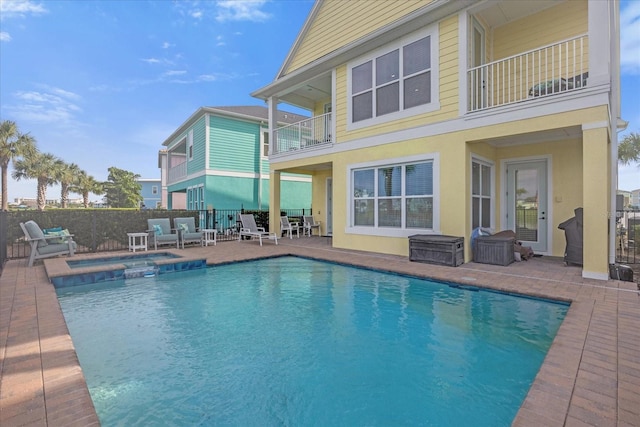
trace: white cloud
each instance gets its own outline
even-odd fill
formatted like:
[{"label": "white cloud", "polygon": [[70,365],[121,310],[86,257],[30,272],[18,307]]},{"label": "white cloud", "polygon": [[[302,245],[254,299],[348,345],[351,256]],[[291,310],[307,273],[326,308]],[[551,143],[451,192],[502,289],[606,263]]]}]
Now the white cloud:
[{"label": "white cloud", "polygon": [[8,105],[7,109],[12,111],[13,115],[20,121],[43,123],[54,123],[60,125],[69,124],[75,120],[77,114],[83,110],[75,103],[82,99],[78,94],[54,87],[42,86],[43,91],[20,91],[13,94],[18,101],[17,105]]},{"label": "white cloud", "polygon": [[28,0],[2,0],[0,3],[0,19],[4,19],[18,17],[23,17],[28,14],[41,14],[49,12],[42,4],[37,4]]},{"label": "white cloud", "polygon": [[151,64],[156,64],[162,62],[158,59],[154,58],[144,58],[140,60],[142,61]]},{"label": "white cloud", "polygon": [[266,0],[223,0],[217,2],[217,15],[215,19],[220,22],[231,21],[242,21],[263,22],[267,20],[272,16],[268,13],[261,10],[261,8],[266,4]]},{"label": "white cloud", "polygon": [[187,73],[187,71],[183,70],[170,70],[166,72],[163,74],[166,76],[168,76],[183,75]]},{"label": "white cloud", "polygon": [[620,45],[621,51],[621,67],[623,72],[636,74],[640,74],[640,2],[634,1],[630,1],[625,8],[621,10],[620,20],[621,24],[621,41]]},{"label": "white cloud", "polygon": [[194,11],[190,11],[190,16],[197,19],[201,19],[202,18],[204,13],[200,10],[192,10]]},{"label": "white cloud", "polygon": [[164,42],[162,46],[163,49],[167,49],[171,47],[174,47],[175,45],[176,44],[172,44],[168,42]]},{"label": "white cloud", "polygon": [[12,40],[12,39],[9,33],[7,32],[0,32],[0,42],[8,42]]}]

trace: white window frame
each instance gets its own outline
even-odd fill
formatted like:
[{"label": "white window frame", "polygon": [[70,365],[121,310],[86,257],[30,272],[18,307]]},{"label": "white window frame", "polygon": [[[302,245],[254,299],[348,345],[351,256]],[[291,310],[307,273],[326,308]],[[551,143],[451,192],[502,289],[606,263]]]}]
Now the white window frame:
[{"label": "white window frame", "polygon": [[188,131],[187,140],[187,156],[189,161],[193,160],[193,130]]},{"label": "white window frame", "polygon": [[[260,154],[263,159],[268,159],[269,149],[269,130],[266,128],[260,128]],[[265,147],[267,152],[265,155]]]},{"label": "white window frame", "polygon": [[[434,24],[423,30],[412,34],[372,52],[351,62],[347,66],[347,130],[356,130],[361,128],[435,111],[440,109],[439,98],[439,40],[438,25]],[[431,102],[403,110],[403,81],[406,77],[402,76],[402,55],[400,55],[400,85],[399,89],[400,103],[400,110],[380,116],[375,116],[375,93],[376,89],[375,80],[375,59],[398,49],[402,52],[402,47],[428,36],[430,37],[430,51],[431,57],[430,61],[431,85]],[[353,123],[352,69],[370,61],[373,61],[373,84],[372,88],[373,92],[372,106],[374,110],[372,118]]]},{"label": "white window frame", "polygon": [[151,191],[152,195],[157,195],[158,193],[158,187],[157,185],[153,185],[151,188]]},{"label": "white window frame", "polygon": [[[471,157],[470,170],[470,183],[471,201],[470,210],[471,208],[470,217],[470,225],[472,229],[474,228],[473,219],[473,202],[474,198],[478,197],[481,199],[489,199],[490,206],[489,221],[490,224],[488,228],[495,231],[495,163],[489,160],[475,155]],[[489,175],[491,180],[490,189],[490,196],[476,195],[473,194],[473,164],[475,163],[484,166],[489,167],[490,170]],[[480,208],[479,217],[479,221],[482,225],[482,211]],[[482,182],[479,182],[480,188],[482,188]],[[481,173],[479,177],[483,177]]]},{"label": "white window frame", "polygon": [[[440,227],[440,212],[439,153],[428,153],[418,155],[377,161],[353,164],[347,165],[347,193],[346,202],[348,207],[347,212],[347,225],[345,231],[348,234],[367,235],[387,237],[406,237],[416,234],[441,234]],[[370,226],[353,226],[354,220],[353,175],[356,170],[375,168],[396,166],[408,164],[422,163],[425,162],[432,162],[433,182],[433,225],[431,229],[409,228],[400,227],[400,228]]]}]

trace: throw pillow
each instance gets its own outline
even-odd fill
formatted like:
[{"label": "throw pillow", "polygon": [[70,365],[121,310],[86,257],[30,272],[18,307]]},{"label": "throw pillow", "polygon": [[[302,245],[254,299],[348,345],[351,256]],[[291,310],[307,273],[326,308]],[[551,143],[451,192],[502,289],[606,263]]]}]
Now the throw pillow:
[{"label": "throw pillow", "polygon": [[63,230],[61,226],[57,227],[47,229],[44,229],[43,232],[45,235],[49,234],[53,234],[57,235],[58,234],[54,234]]},{"label": "throw pillow", "polygon": [[184,232],[182,233],[187,233],[189,232],[189,228],[187,224],[185,223],[180,223],[178,226],[180,231]]},{"label": "throw pillow", "polygon": [[158,236],[164,235],[163,234],[162,227],[158,224],[154,224],[153,227],[154,233]]}]

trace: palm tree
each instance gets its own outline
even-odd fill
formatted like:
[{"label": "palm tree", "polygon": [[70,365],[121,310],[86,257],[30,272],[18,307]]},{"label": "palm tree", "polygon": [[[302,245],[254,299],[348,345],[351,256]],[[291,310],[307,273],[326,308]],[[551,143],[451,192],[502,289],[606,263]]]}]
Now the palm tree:
[{"label": "palm tree", "polygon": [[618,157],[620,164],[627,165],[633,162],[638,162],[640,167],[640,134],[632,132],[630,134],[625,136],[618,146]]},{"label": "palm tree", "polygon": [[61,208],[67,208],[68,202],[68,196],[70,189],[70,187],[78,181],[81,173],[84,172],[74,163],[65,163],[60,160],[60,167],[58,171],[58,175],[56,176],[57,182],[59,182],[61,186]]},{"label": "palm tree", "polygon": [[0,123],[0,164],[2,180],[1,198],[2,202],[2,211],[8,211],[8,184],[7,182],[9,162],[23,156],[31,155],[37,151],[35,139],[28,134],[22,134],[19,130],[15,122],[6,120]]},{"label": "palm tree", "polygon": [[36,152],[33,154],[25,157],[14,162],[14,170],[12,175],[14,179],[18,180],[23,179],[37,179],[37,206],[38,210],[43,211],[46,203],[46,189],[57,182],[56,178],[60,167],[60,160],[52,154],[46,153]]},{"label": "palm tree", "polygon": [[84,208],[89,208],[89,194],[92,193],[98,195],[104,194],[102,183],[98,181],[93,177],[89,175],[84,171],[80,171],[80,174],[76,183],[72,184],[69,188],[70,191],[75,193],[82,194]]}]

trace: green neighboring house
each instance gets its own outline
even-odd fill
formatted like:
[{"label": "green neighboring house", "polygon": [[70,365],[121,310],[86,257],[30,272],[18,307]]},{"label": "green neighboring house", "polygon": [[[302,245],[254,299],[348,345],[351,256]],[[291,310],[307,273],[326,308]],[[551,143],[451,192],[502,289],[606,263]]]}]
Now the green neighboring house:
[{"label": "green neighboring house", "polygon": [[[163,142],[164,149],[159,151],[158,162],[161,173],[162,206],[171,209],[208,210],[244,209],[253,210],[258,209],[269,210],[269,167],[268,108],[259,106],[233,106],[229,107],[201,107]],[[281,209],[309,209],[311,205],[311,176],[284,172],[281,176]],[[280,125],[286,125],[305,120],[305,116],[279,110],[277,119]]]}]

